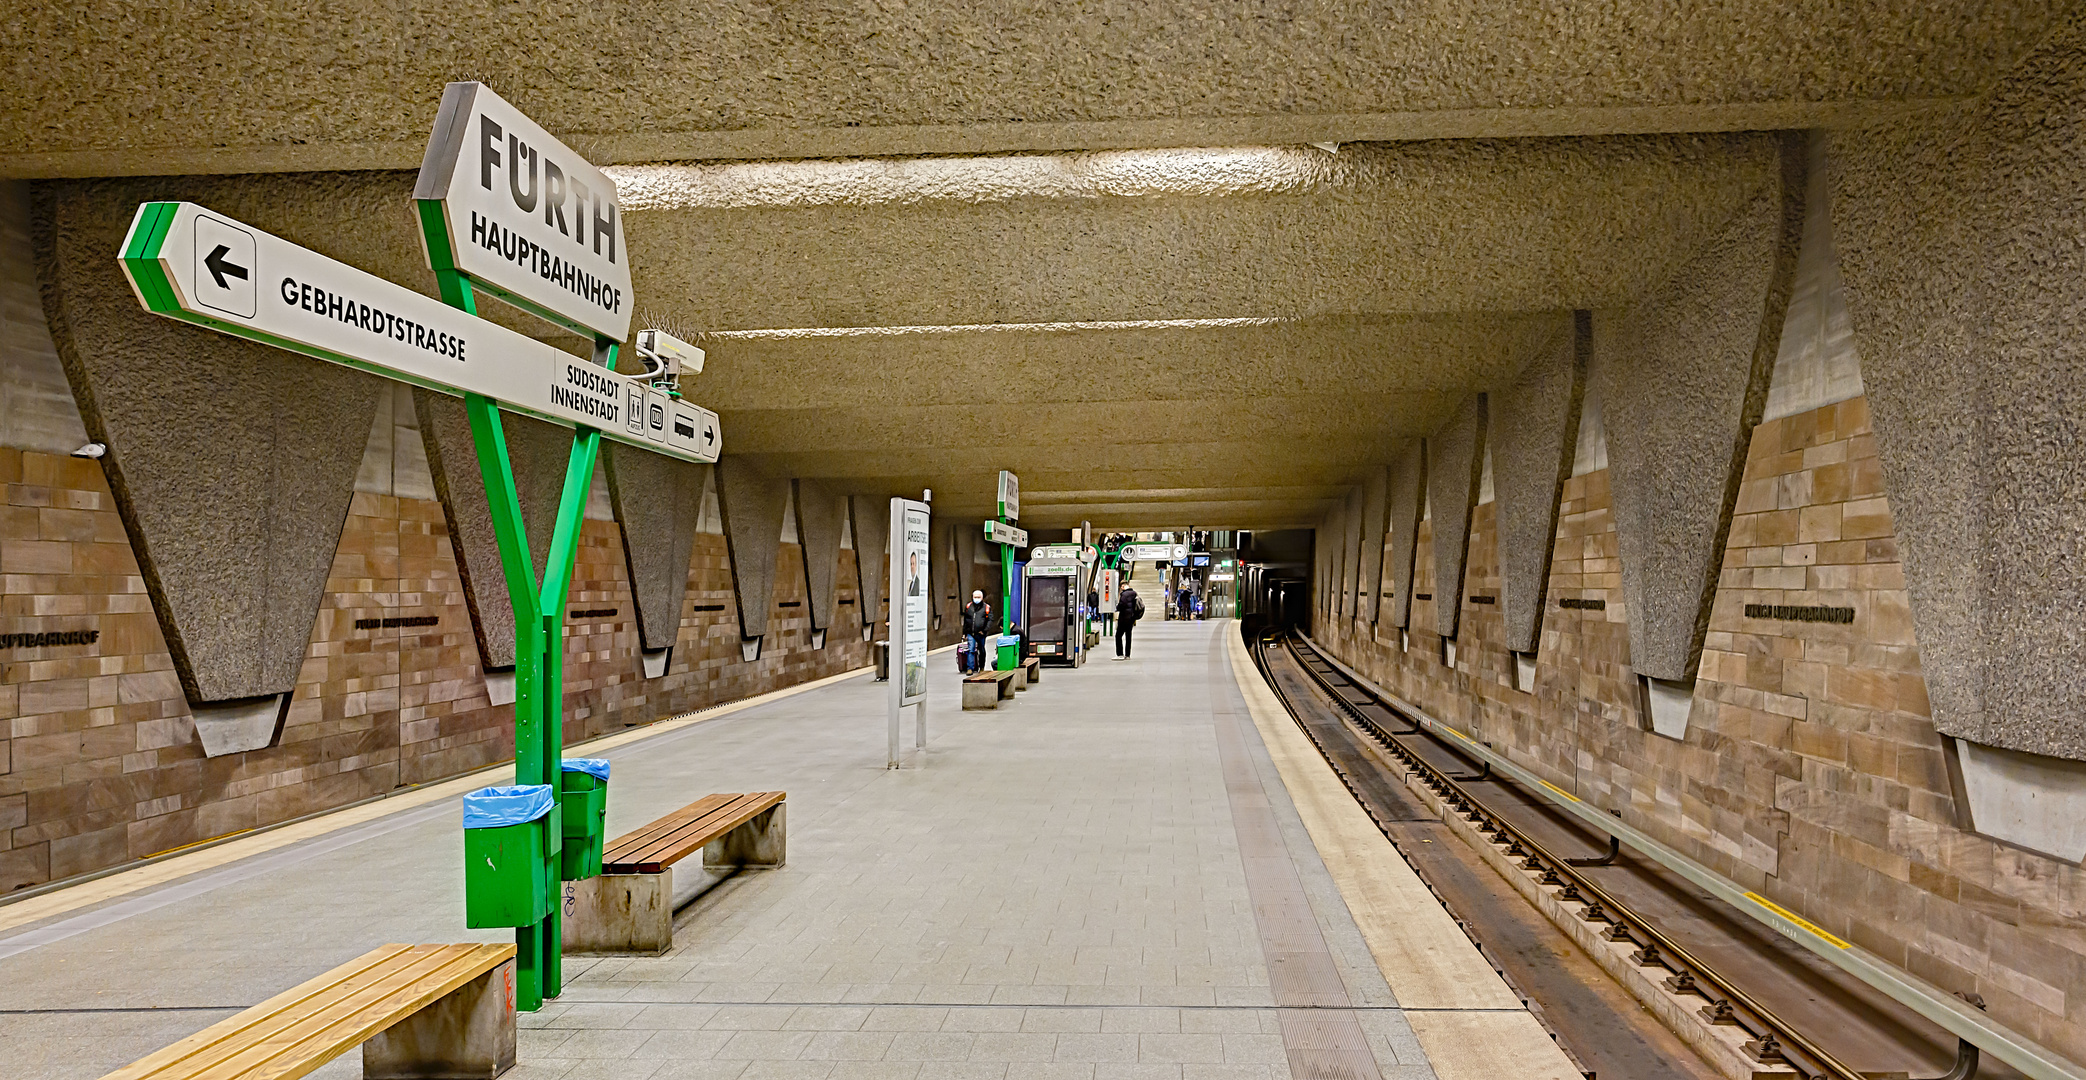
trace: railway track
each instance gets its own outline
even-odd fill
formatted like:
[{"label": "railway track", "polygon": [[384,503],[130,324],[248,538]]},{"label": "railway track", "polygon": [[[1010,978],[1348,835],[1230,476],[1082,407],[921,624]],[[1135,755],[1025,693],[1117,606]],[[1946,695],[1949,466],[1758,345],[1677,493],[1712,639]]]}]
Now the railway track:
[{"label": "railway track", "polygon": [[[1976,1050],[1847,974],[1823,963],[1648,860],[1638,859],[1530,792],[1465,758],[1298,636],[1268,634],[1249,644],[1263,677],[1357,800],[1590,1077],[1609,1080],[1656,1076],[1802,1077],[1823,1080],[1904,1080],[1914,1078],[2004,1080],[2021,1074],[2001,1064],[1979,1061]],[[1422,833],[1430,822],[1459,841],[1445,846]],[[1493,882],[1474,881],[1470,864],[1482,862]],[[1501,891],[1518,892],[1519,910],[1501,902]],[[1454,859],[1443,847],[1464,847]]]}]

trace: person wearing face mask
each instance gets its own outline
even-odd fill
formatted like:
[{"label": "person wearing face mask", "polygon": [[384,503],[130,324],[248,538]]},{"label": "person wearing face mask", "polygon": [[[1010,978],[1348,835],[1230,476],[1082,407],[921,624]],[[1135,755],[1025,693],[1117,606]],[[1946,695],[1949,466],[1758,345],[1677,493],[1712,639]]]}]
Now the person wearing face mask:
[{"label": "person wearing face mask", "polygon": [[990,606],[985,602],[982,590],[973,590],[970,601],[962,610],[962,631],[969,643],[968,673],[975,673],[984,669],[985,647],[985,637],[992,632],[995,617]]}]

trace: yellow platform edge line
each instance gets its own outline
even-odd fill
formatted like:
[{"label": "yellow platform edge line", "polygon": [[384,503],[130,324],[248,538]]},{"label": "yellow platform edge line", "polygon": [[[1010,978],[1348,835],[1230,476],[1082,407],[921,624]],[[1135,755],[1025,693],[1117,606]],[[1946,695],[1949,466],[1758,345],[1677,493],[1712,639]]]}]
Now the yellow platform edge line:
[{"label": "yellow platform edge line", "polygon": [[[511,763],[404,790],[394,795],[253,834],[4,905],[0,905],[0,932],[46,920],[202,872],[489,786],[512,783]],[[565,748],[569,755],[584,756],[609,751],[837,683],[874,669],[871,665],[600,737]]]}]

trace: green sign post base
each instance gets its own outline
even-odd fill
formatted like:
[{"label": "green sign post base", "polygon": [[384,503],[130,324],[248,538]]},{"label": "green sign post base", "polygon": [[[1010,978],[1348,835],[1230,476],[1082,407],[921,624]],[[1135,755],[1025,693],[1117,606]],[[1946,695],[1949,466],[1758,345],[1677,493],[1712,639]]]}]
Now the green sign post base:
[{"label": "green sign post base", "polygon": [[[550,785],[562,797],[562,625],[587,500],[600,448],[600,432],[586,428],[576,428],[542,583],[536,583],[516,486],[496,401],[482,395],[466,394],[466,406],[516,627],[515,720],[516,785]],[[516,1009],[533,1012],[562,992],[560,904],[556,903],[538,924],[516,928],[517,960]],[[475,302],[469,280],[454,271],[438,272],[443,300],[475,315]],[[547,880],[559,881],[559,852],[545,850]],[[605,363],[612,367],[616,345],[600,345]]]}]

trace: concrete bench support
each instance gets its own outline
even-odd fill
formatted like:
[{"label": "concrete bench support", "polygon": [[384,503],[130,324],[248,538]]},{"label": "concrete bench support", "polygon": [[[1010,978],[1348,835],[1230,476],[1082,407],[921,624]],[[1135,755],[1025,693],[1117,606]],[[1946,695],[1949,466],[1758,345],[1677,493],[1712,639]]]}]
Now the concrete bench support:
[{"label": "concrete bench support", "polygon": [[[563,883],[563,943],[567,952],[656,955],[672,948],[674,910],[709,882],[707,874],[683,874],[684,883],[678,887],[673,867],[700,844],[706,870],[775,869],[786,863],[786,801],[777,801],[723,831],[705,837],[702,824],[692,836],[684,830],[661,842],[616,840],[605,863],[628,857],[638,860],[624,868],[648,867],[638,873],[605,873],[592,879]],[[743,796],[714,796],[631,835],[640,836],[680,819],[699,820],[707,813],[731,816],[730,803],[707,809],[709,802]]]},{"label": "concrete bench support", "polygon": [[1019,667],[1021,678],[1016,689],[1025,690],[1040,682],[1042,664],[1040,659],[1032,657],[1023,661]]},{"label": "concrete bench support", "polygon": [[1019,669],[985,671],[966,677],[963,682],[962,708],[966,710],[979,709],[997,709],[999,701],[1012,698],[1017,691],[1016,681],[1020,676]]},{"label": "concrete bench support", "polygon": [[491,1080],[513,1067],[516,1061],[515,961],[510,959],[362,1043],[364,1080]]},{"label": "concrete bench support", "polygon": [[771,869],[783,866],[786,861],[786,802],[776,804],[710,843],[704,849],[704,866],[711,869],[735,869],[742,868]]}]

